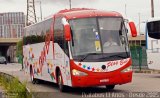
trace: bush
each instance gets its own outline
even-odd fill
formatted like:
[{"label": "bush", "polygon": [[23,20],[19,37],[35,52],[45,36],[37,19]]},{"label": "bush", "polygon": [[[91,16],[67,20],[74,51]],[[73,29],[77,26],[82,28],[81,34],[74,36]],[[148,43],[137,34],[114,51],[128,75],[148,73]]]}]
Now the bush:
[{"label": "bush", "polygon": [[17,43],[16,50],[16,57],[20,58],[19,57],[21,56],[22,58],[23,52],[23,41],[21,40]]},{"label": "bush", "polygon": [[18,78],[13,78],[9,76],[4,75],[0,75],[0,85],[4,87],[7,92],[4,92],[5,96],[7,96],[7,98],[11,98],[9,97],[14,98],[31,98],[30,95],[27,95],[26,84],[27,83],[23,83],[23,84],[19,82]]}]

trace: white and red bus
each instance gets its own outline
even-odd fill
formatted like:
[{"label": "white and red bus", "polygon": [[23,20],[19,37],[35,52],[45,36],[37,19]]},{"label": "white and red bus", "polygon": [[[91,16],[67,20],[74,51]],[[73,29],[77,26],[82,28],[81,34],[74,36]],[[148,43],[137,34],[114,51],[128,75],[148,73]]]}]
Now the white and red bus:
[{"label": "white and red bus", "polygon": [[[127,31],[125,24],[125,20],[120,13],[114,12],[102,11],[93,9],[81,8],[74,8],[76,9],[64,10],[57,13],[50,18],[46,20],[36,24],[29,26],[25,28],[25,37],[23,49],[23,56],[24,54],[23,63],[26,72],[30,73],[31,77],[31,80],[34,84],[38,79],[42,80],[58,83],[60,90],[63,91],[65,86],[76,87],[82,87],[101,86],[105,85],[109,89],[113,89],[117,85],[128,83],[132,81],[132,71],[131,66],[132,62],[129,48],[127,35]],[[133,36],[134,38],[137,34],[135,26],[133,22],[128,22]],[[35,40],[36,36],[38,38]]]},{"label": "white and red bus", "polygon": [[146,42],[147,56],[147,60],[149,69],[160,70],[160,64],[159,66],[160,57],[159,59],[160,53],[160,18],[153,18],[149,19],[146,23]]}]

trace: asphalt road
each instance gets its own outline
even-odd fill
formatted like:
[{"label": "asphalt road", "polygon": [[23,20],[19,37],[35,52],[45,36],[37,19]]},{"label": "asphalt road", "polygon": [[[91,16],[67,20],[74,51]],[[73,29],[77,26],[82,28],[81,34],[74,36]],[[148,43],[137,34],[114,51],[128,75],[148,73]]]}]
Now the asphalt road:
[{"label": "asphalt road", "polygon": [[[110,91],[107,91],[104,86],[100,87],[84,88],[72,88],[68,87],[67,92],[63,93],[59,92],[58,87],[56,84],[42,81],[38,84],[33,84],[31,83],[29,75],[23,73],[25,72],[21,71],[20,72],[21,66],[17,64],[12,64],[4,65],[0,64],[0,71],[3,72],[8,73],[17,77],[22,81],[27,83],[27,88],[29,88],[32,93],[37,97],[34,98],[94,98],[92,97],[101,98],[123,98],[127,97],[134,98],[141,97],[139,98],[146,97],[143,95],[147,95],[146,96],[149,94],[148,98],[158,98],[160,97],[160,93],[159,95],[157,95],[158,93],[156,92],[160,92],[160,74],[152,74],[138,73],[134,73],[132,82],[127,84],[121,85],[117,85],[114,90]],[[136,93],[139,92],[141,93]]]}]

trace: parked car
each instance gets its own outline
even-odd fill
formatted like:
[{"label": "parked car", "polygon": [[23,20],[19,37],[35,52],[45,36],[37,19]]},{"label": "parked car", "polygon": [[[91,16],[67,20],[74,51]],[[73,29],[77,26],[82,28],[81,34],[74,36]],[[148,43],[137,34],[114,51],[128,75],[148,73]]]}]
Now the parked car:
[{"label": "parked car", "polygon": [[0,59],[0,64],[7,64],[7,61],[5,57],[1,56]]}]

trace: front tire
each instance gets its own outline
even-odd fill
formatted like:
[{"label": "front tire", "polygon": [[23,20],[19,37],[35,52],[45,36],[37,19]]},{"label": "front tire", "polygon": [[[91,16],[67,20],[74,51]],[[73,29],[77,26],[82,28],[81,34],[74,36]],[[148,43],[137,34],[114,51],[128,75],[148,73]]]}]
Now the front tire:
[{"label": "front tire", "polygon": [[106,89],[109,90],[113,90],[115,87],[115,85],[106,85]]},{"label": "front tire", "polygon": [[65,88],[63,84],[62,76],[59,70],[58,75],[58,82],[59,90],[62,92],[66,91],[65,90]]},{"label": "front tire", "polygon": [[7,61],[5,61],[4,64],[7,65]]}]

